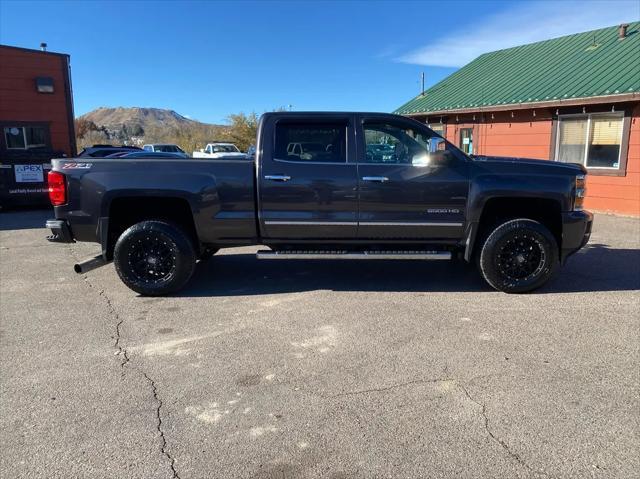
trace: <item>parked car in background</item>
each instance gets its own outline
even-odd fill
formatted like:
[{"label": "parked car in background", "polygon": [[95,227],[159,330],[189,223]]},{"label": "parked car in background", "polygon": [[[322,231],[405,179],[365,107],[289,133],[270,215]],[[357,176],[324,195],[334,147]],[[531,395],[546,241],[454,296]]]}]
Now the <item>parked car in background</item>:
[{"label": "parked car in background", "polygon": [[140,147],[121,145],[123,146],[103,145],[98,144],[93,146],[84,148],[78,155],[78,157],[88,157],[103,158],[116,153],[123,152],[136,152],[142,151]]},{"label": "parked car in background", "polygon": [[[257,258],[268,260],[390,260],[448,260],[455,258],[478,264],[482,276],[494,289],[512,293],[529,292],[545,284],[571,255],[584,246],[590,237],[593,215],[583,209],[587,169],[581,165],[540,160],[488,158],[474,160],[428,128],[425,124],[401,116],[379,113],[309,113],[277,112],[263,114],[259,124],[256,159],[225,158],[215,161],[129,161],[53,159],[48,188],[56,216],[46,224],[52,231],[51,242],[93,241],[101,244],[102,255],[74,266],[79,274],[113,260],[118,274],[128,287],[144,295],[160,295],[180,290],[192,275],[197,261],[206,259],[221,248],[261,244],[271,249],[258,251]],[[393,144],[393,161],[367,157],[367,145]]]},{"label": "parked car in background", "polygon": [[384,144],[367,144],[366,151],[366,157],[368,161],[377,162],[377,163],[394,162],[395,154],[395,150],[392,145]]},{"label": "parked car in background", "polygon": [[248,158],[247,154],[241,152],[235,144],[223,142],[212,142],[207,144],[205,148],[198,151],[194,151],[192,157],[195,158],[206,158],[210,159],[229,158]]},{"label": "parked car in background", "polygon": [[151,158],[156,159],[184,159],[189,157],[181,153],[169,153],[159,152],[139,151],[134,152],[121,152],[115,153],[106,157],[107,158],[137,159]]},{"label": "parked car in background", "polygon": [[157,152],[172,153],[181,154],[184,158],[189,157],[189,155],[177,145],[173,144],[143,144],[143,150],[150,152]]},{"label": "parked car in background", "polygon": [[327,161],[324,159],[329,158],[333,155],[332,148],[332,144],[324,145],[320,143],[310,142],[293,142],[288,144],[287,149],[287,153],[289,156],[296,157],[302,160],[309,160],[313,158],[317,161]]}]

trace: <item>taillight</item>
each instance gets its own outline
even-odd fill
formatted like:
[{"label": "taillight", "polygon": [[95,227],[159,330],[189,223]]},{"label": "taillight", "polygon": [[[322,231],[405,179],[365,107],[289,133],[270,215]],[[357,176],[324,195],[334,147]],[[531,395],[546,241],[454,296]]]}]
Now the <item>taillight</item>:
[{"label": "taillight", "polygon": [[65,204],[67,200],[66,181],[65,175],[55,171],[49,171],[48,176],[48,187],[49,197],[51,202],[53,206],[57,206]]}]

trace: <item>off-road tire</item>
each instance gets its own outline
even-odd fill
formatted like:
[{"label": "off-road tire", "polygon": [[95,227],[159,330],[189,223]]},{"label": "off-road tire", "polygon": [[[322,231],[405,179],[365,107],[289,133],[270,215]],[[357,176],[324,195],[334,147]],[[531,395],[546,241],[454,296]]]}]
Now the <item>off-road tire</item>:
[{"label": "off-road tire", "polygon": [[135,224],[123,232],[117,240],[114,251],[114,263],[117,273],[126,286],[138,293],[145,296],[157,296],[169,294],[180,290],[190,279],[194,271],[197,257],[192,239],[178,226],[162,221],[150,220]]},{"label": "off-road tire", "polygon": [[494,289],[508,293],[523,293],[535,290],[545,284],[555,273],[559,266],[559,248],[556,240],[547,227],[536,221],[524,218],[508,220],[495,228],[482,244],[478,261],[478,265],[482,276]]}]

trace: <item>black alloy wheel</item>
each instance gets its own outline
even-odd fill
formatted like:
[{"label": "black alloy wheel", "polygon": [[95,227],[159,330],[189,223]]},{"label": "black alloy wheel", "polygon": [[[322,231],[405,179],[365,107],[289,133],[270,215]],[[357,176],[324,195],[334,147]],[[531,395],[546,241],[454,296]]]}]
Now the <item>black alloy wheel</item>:
[{"label": "black alloy wheel", "polygon": [[193,241],[180,227],[163,221],[151,220],[135,224],[122,233],[116,243],[114,251],[114,263],[120,279],[131,289],[143,295],[155,296],[168,294],[179,290],[187,283],[194,271],[196,260],[196,255]]},{"label": "black alloy wheel", "polygon": [[557,271],[559,264],[559,247],[555,238],[548,228],[540,222],[524,218],[507,221],[495,227],[481,246],[478,264],[483,277],[494,289],[509,293],[522,293],[535,290],[547,282]]},{"label": "black alloy wheel", "polygon": [[131,271],[138,281],[151,282],[157,282],[168,281],[175,272],[176,264],[176,257],[173,248],[162,238],[156,235],[145,235],[132,244],[128,251],[128,263]]},{"label": "black alloy wheel", "polygon": [[498,254],[498,267],[500,274],[509,279],[517,281],[524,280],[538,274],[544,265],[545,255],[545,249],[532,235],[525,233],[521,235],[517,234],[503,243]]}]

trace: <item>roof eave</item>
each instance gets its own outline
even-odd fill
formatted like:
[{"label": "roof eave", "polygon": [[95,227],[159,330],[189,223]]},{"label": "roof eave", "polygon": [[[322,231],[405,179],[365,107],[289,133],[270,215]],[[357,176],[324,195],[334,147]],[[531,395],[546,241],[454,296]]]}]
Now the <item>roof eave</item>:
[{"label": "roof eave", "polygon": [[551,107],[568,106],[578,106],[588,104],[615,103],[640,100],[640,92],[633,92],[631,93],[575,98],[533,102],[481,106],[469,108],[463,108],[443,110],[426,111],[411,113],[399,113],[400,115],[412,117],[415,116],[427,116],[457,114],[514,110]]}]

